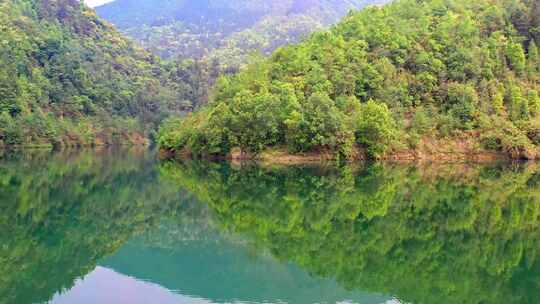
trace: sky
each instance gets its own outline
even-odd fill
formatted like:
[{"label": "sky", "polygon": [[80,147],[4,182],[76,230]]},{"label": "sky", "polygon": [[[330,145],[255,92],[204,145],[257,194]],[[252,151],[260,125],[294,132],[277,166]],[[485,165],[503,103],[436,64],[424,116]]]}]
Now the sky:
[{"label": "sky", "polygon": [[91,7],[95,7],[108,2],[112,2],[114,0],[84,0],[86,4],[90,6]]}]

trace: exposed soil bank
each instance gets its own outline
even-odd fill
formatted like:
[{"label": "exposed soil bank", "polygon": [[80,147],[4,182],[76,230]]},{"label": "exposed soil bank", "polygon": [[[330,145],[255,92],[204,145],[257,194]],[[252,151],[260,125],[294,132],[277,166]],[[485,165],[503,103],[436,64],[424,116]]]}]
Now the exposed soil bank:
[{"label": "exposed soil bank", "polygon": [[[428,153],[424,151],[414,150],[401,150],[387,155],[379,160],[383,161],[402,162],[436,162],[440,163],[451,162],[480,162],[507,161],[514,159],[502,152],[493,152],[489,151],[475,152],[432,152]],[[292,154],[282,150],[268,150],[256,156],[248,154],[232,154],[226,157],[206,157],[203,159],[212,160],[226,160],[238,163],[246,161],[255,161],[268,164],[285,165],[294,165],[314,163],[323,163],[337,160],[340,158],[334,154],[321,152],[317,152],[298,154]],[[187,159],[191,158],[190,153],[160,150],[160,158],[165,159]],[[340,159],[350,162],[364,161],[368,160],[365,154],[360,153],[354,157],[346,159]]]},{"label": "exposed soil bank", "polygon": [[[378,160],[384,161],[407,162],[433,162],[437,163],[454,162],[488,162],[506,160],[540,160],[540,152],[538,148],[532,151],[502,151],[487,150],[478,142],[478,138],[473,136],[463,136],[450,139],[443,139],[425,138],[416,143],[414,148],[410,147],[394,147],[388,150],[386,154]],[[227,157],[202,157],[211,160],[228,160],[233,162],[254,161],[271,164],[293,165],[298,164],[316,163],[333,161],[339,159],[351,162],[368,160],[365,150],[358,146],[347,159],[331,151],[322,149],[310,153],[292,154],[285,149],[274,148],[268,149],[257,155],[241,152],[238,148],[233,150]],[[160,150],[160,158],[171,158],[184,159],[192,157],[188,151],[172,151]]]},{"label": "exposed soil bank", "polygon": [[[388,154],[378,160],[383,161],[408,162],[488,162],[506,160],[512,159],[505,154],[487,151],[470,153],[454,152],[436,152],[426,153],[425,151],[411,150],[403,150]],[[264,163],[290,165],[333,161],[339,159],[335,155],[320,153],[292,154],[282,151],[281,152],[273,151],[269,153],[265,152],[253,159]],[[369,160],[365,154],[359,154],[354,157],[345,160],[351,162]],[[238,158],[230,157],[230,160],[237,161],[250,160],[245,158]]]}]

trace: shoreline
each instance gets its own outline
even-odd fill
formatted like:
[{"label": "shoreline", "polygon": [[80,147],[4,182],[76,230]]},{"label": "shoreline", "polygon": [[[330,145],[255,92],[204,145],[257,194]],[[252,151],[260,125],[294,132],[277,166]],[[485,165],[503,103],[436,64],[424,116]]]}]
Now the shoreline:
[{"label": "shoreline", "polygon": [[311,152],[301,153],[292,153],[284,146],[268,147],[258,154],[252,154],[244,152],[238,147],[232,149],[228,155],[220,156],[204,155],[194,157],[190,150],[168,150],[159,148],[160,158],[189,159],[224,160],[238,163],[248,161],[253,161],[262,163],[288,165],[330,162],[334,161],[355,162],[373,161],[415,163],[456,163],[463,162],[484,163],[502,161],[540,161],[540,147],[533,145],[519,149],[490,149],[485,147],[479,139],[481,135],[476,132],[463,134],[449,138],[439,138],[432,136],[425,136],[413,144],[397,141],[390,145],[384,154],[377,158],[370,158],[365,148],[356,144],[347,157],[325,147],[320,147]]},{"label": "shoreline", "polygon": [[[538,161],[538,158],[513,158],[504,152],[483,151],[468,153],[449,152],[429,153],[423,152],[416,150],[403,150],[390,153],[378,159],[370,159],[363,153],[357,153],[354,157],[342,160],[349,163],[372,161],[379,162],[404,163],[483,163],[498,162],[527,161]],[[160,149],[158,155],[160,159],[170,159],[183,160],[198,159],[210,161],[228,161],[232,163],[254,162],[271,165],[298,165],[324,163],[340,161],[340,157],[335,154],[320,152],[316,152],[297,154],[289,153],[283,150],[267,150],[258,155],[240,154],[232,153],[231,155],[220,157],[204,157],[194,158],[189,153],[172,151]]]},{"label": "shoreline", "polygon": [[142,143],[118,143],[80,144],[61,145],[45,144],[33,144],[11,145],[0,145],[0,150],[10,150],[33,149],[38,150],[73,149],[97,148],[118,147],[148,147],[152,145],[148,142]]},{"label": "shoreline", "polygon": [[[538,153],[530,157],[522,157],[514,158],[502,151],[476,150],[448,151],[437,151],[422,149],[404,149],[392,151],[377,159],[371,159],[367,157],[365,151],[359,148],[355,149],[353,156],[346,158],[330,151],[323,150],[319,151],[302,153],[290,153],[286,149],[272,148],[255,155],[247,153],[242,153],[237,149],[225,156],[213,156],[193,157],[188,151],[178,151],[162,149],[157,149],[157,158],[164,160],[170,159],[181,160],[190,160],[197,159],[209,161],[227,161],[237,165],[246,162],[253,162],[270,165],[297,165],[326,163],[340,161],[351,163],[372,161],[377,162],[404,163],[479,163],[524,161],[540,161]],[[0,151],[17,150],[52,150],[120,147],[150,147],[148,143],[143,144],[127,143],[116,143],[114,144],[72,145],[63,146],[43,145],[36,144],[30,145],[0,145]]]}]

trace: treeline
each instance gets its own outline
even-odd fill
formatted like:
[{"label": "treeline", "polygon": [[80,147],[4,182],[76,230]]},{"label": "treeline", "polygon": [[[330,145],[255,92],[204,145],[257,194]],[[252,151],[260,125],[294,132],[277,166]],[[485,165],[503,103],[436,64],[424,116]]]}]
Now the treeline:
[{"label": "treeline", "polygon": [[0,145],[95,145],[115,143],[144,143],[157,127],[160,121],[171,114],[192,109],[192,101],[200,97],[190,84],[198,82],[190,72],[190,64],[163,63],[157,58],[123,37],[110,25],[96,16],[94,12],[79,1],[72,0],[45,1],[41,0],[7,0],[0,3],[0,101]]},{"label": "treeline", "polygon": [[540,62],[538,47],[540,40],[540,3],[530,0],[434,0],[426,1],[398,0],[383,7],[370,7],[358,13],[352,13],[328,32],[317,33],[304,43],[279,49],[269,58],[254,62],[237,75],[220,79],[210,105],[182,120],[169,121],[161,130],[159,142],[163,149],[186,152],[196,156],[226,156],[236,147],[247,153],[256,154],[270,147],[284,148],[293,153],[325,150],[350,158],[361,148],[374,159],[393,152],[414,148],[430,138],[454,140],[465,137],[472,139],[483,149],[498,151],[516,158],[533,158],[537,156],[540,139],[540,100],[539,96]]}]

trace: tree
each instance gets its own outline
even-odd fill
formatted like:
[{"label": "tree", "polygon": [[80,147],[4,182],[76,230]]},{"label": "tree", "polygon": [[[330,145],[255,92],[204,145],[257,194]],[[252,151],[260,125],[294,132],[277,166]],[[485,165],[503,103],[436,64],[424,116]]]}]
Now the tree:
[{"label": "tree", "polygon": [[504,111],[504,95],[503,90],[505,89],[499,89],[497,88],[493,94],[492,99],[492,108],[494,113],[498,115],[501,115]]},{"label": "tree", "polygon": [[185,102],[183,97],[195,81],[174,78],[171,66],[164,64],[157,58],[138,47],[102,22],[93,10],[76,0],[43,1],[19,0],[1,2],[0,14],[0,113],[8,113],[20,129],[17,133],[23,136],[8,136],[17,139],[3,142],[21,144],[92,145],[98,136],[106,143],[113,143],[113,136],[130,143],[132,139],[152,133],[160,121],[173,113]]},{"label": "tree", "polygon": [[6,112],[0,113],[0,139],[4,144],[11,145],[16,145],[21,144],[23,139],[22,136],[22,129],[20,126],[19,122]]},{"label": "tree", "polygon": [[507,57],[512,68],[516,73],[521,74],[525,71],[526,65],[526,59],[524,51],[522,46],[520,43],[516,43],[512,41],[508,43],[507,48]]},{"label": "tree", "polygon": [[309,151],[315,148],[329,148],[337,151],[345,143],[349,143],[353,138],[346,129],[345,116],[337,107],[334,102],[327,95],[320,93],[314,93],[302,107],[301,112],[291,113],[290,119],[287,123],[289,128],[288,133],[292,137],[287,140],[293,143],[292,151]]},{"label": "tree", "polygon": [[475,89],[471,84],[452,83],[448,85],[448,93],[447,100],[448,108],[451,114],[461,122],[462,128],[466,129],[470,128],[470,124],[474,121],[475,115],[477,111],[478,97],[477,93]]},{"label": "tree", "polygon": [[356,141],[367,149],[368,155],[373,158],[381,157],[388,148],[389,145],[395,137],[395,123],[388,108],[385,104],[379,103],[372,100],[363,105],[356,119]]},{"label": "tree", "polygon": [[536,116],[540,114],[540,98],[537,90],[529,90],[528,93],[528,99],[529,109],[532,116]]},{"label": "tree", "polygon": [[534,80],[538,78],[538,74],[540,71],[540,60],[537,46],[535,42],[531,41],[529,48],[528,56],[527,65],[528,76],[530,80]]},{"label": "tree", "polygon": [[520,87],[515,84],[511,84],[508,92],[509,94],[507,98],[508,108],[510,113],[510,117],[513,121],[517,121],[521,119],[526,119],[529,115],[528,101],[523,97],[523,93]]},{"label": "tree", "polygon": [[278,138],[278,107],[279,103],[275,97],[268,93],[260,94],[254,94],[247,90],[239,93],[232,101],[230,105],[231,116],[229,128],[234,136],[236,144],[245,152],[259,153],[265,146],[274,145]]}]

